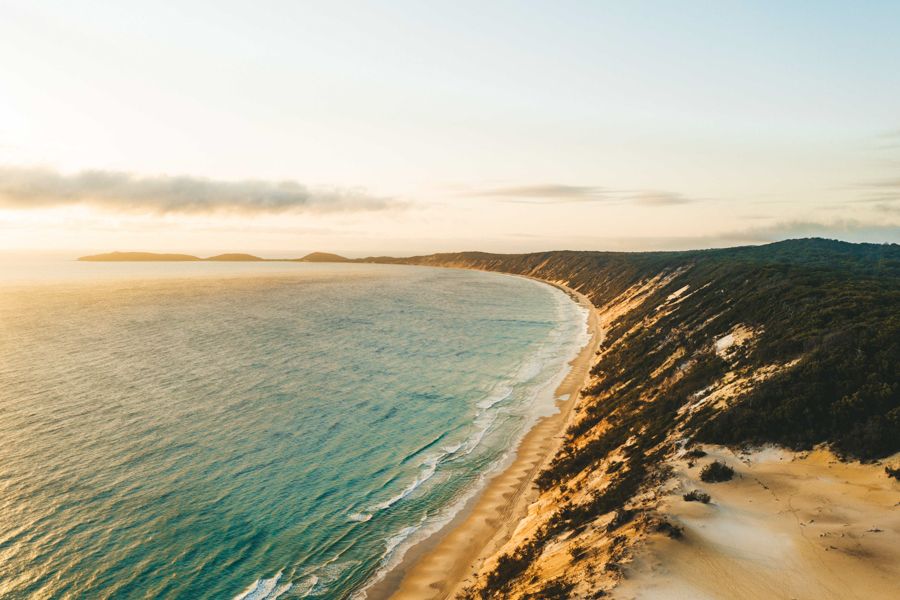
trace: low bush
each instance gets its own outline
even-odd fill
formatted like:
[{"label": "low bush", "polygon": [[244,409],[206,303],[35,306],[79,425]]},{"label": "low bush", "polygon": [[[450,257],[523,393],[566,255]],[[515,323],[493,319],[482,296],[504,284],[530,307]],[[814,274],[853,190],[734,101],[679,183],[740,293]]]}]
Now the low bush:
[{"label": "low bush", "polygon": [[700,448],[692,448],[686,452],[684,456],[689,459],[695,459],[704,457],[708,454]]},{"label": "low bush", "polygon": [[573,546],[569,551],[572,563],[576,563],[580,561],[585,558],[589,551],[589,548],[582,546]]},{"label": "low bush", "polygon": [[634,518],[636,511],[631,509],[620,509],[615,512],[614,518],[607,524],[607,532],[611,532],[628,523]]},{"label": "low bush", "polygon": [[700,473],[700,479],[705,482],[710,483],[722,482],[732,480],[735,471],[724,463],[717,461],[704,466]]},{"label": "low bush", "polygon": [[662,519],[656,525],[655,530],[664,534],[673,539],[680,539],[683,535],[683,528],[673,524],[666,520]]},{"label": "low bush", "polygon": [[571,597],[571,593],[576,584],[558,578],[549,582],[536,594],[531,594],[527,596],[528,600],[567,600]]},{"label": "low bush", "polygon": [[693,490],[683,495],[683,500],[690,502],[701,502],[705,504],[709,503],[711,499],[710,495],[706,493],[702,492],[698,490]]},{"label": "low bush", "polygon": [[511,583],[525,572],[531,564],[539,550],[538,544],[532,539],[512,553],[502,555],[498,560],[496,567],[487,577],[485,585],[480,594],[483,600],[488,600],[506,592]]},{"label": "low bush", "polygon": [[895,479],[900,480],[900,467],[894,468],[888,467],[890,466],[885,466],[885,471],[887,476]]}]

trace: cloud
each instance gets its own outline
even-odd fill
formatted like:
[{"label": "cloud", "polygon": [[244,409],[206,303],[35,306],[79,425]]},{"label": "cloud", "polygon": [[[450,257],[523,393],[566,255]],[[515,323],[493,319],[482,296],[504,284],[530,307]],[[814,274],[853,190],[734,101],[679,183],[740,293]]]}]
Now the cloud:
[{"label": "cloud", "polygon": [[670,192],[658,191],[646,191],[644,192],[639,192],[633,195],[632,199],[635,203],[650,206],[660,206],[684,204],[694,201],[680,194]]},{"label": "cloud", "polygon": [[466,197],[498,198],[508,202],[531,203],[542,204],[584,202],[622,203],[632,203],[645,206],[666,206],[690,203],[696,200],[674,192],[651,190],[620,190],[594,186],[581,186],[553,183],[527,186],[492,188],[465,192]]},{"label": "cloud", "polygon": [[900,216],[900,206],[892,204],[885,203],[873,204],[873,209],[880,212],[896,215]]},{"label": "cloud", "polygon": [[776,222],[770,225],[723,233],[705,239],[741,243],[763,243],[795,238],[822,237],[854,242],[893,243],[900,243],[900,225],[892,224],[879,224],[848,219],[829,222],[791,221]]},{"label": "cloud", "polygon": [[900,178],[894,179],[883,180],[869,184],[870,187],[879,188],[884,188],[893,189],[895,188],[900,189]]},{"label": "cloud", "polygon": [[877,148],[883,150],[894,150],[900,148],[900,129],[896,130],[888,131],[876,136],[876,140],[878,140]]},{"label": "cloud", "polygon": [[508,236],[514,241],[499,251],[509,252],[540,251],[565,248],[575,250],[628,251],[653,251],[690,250],[762,244],[797,238],[818,237],[854,242],[887,243],[900,243],[900,225],[882,225],[852,220],[840,220],[829,222],[791,221],[776,222],[769,225],[707,234],[676,236],[635,236],[621,237],[570,235],[563,237],[515,233]]},{"label": "cloud", "polygon": [[847,191],[854,193],[856,197],[846,201],[848,205],[858,204],[891,203],[900,201],[900,177],[894,176],[874,180],[864,181],[858,181],[835,189]]},{"label": "cloud", "polygon": [[53,170],[40,168],[0,167],[0,208],[27,209],[77,205],[91,205],[111,212],[167,214],[204,214],[218,212],[249,214],[298,212],[319,213],[350,211],[370,211],[392,209],[402,204],[391,199],[372,196],[360,190],[336,188],[311,188],[294,181],[276,181],[254,180],[228,181],[189,176],[142,176],[125,172],[93,170],[70,174],[63,174]]},{"label": "cloud", "polygon": [[561,184],[543,184],[537,185],[513,187],[493,188],[466,193],[466,195],[478,197],[525,198],[554,202],[569,202],[602,201],[607,200],[607,190],[594,186],[577,186]]}]

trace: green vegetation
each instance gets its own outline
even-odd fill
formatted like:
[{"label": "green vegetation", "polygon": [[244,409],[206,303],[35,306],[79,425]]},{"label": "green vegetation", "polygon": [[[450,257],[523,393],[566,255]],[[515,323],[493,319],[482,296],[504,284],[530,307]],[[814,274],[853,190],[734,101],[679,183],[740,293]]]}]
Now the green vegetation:
[{"label": "green vegetation", "polygon": [[701,470],[700,475],[700,479],[705,482],[710,483],[723,482],[731,480],[734,475],[734,470],[723,462],[715,461],[706,465]]},{"label": "green vegetation", "polygon": [[[444,254],[408,259],[368,259],[372,261],[475,268],[521,274],[552,281],[564,281],[602,307],[626,295],[640,299],[629,312],[607,325],[605,348],[592,371],[596,383],[586,391],[575,423],[568,429],[562,449],[536,480],[541,491],[566,488],[565,500],[533,539],[500,561],[481,597],[501,598],[551,541],[563,535],[575,536],[599,519],[614,513],[606,529],[612,534],[635,517],[634,497],[669,477],[663,466],[681,441],[736,445],[779,444],[803,450],[824,442],[841,455],[872,461],[900,450],[900,245],[849,244],[810,238],[760,246],[703,251],[642,253],[556,252],[504,256],[481,253]],[[724,481],[734,475],[731,467],[715,461],[700,472],[705,481]],[[602,487],[578,496],[582,474],[602,469]],[[669,523],[648,521],[658,530],[677,538],[681,529]],[[739,330],[750,334],[744,343],[724,343]],[[690,463],[706,455],[696,447],[684,454]],[[745,385],[723,389],[726,378],[742,380]],[[720,391],[714,402],[707,401],[714,389]],[[615,571],[616,560],[606,566]],[[692,497],[702,502],[704,493]]]},{"label": "green vegetation", "polygon": [[693,490],[683,495],[683,499],[688,502],[700,502],[704,504],[708,504],[711,500],[711,498],[709,494],[702,492],[698,490]]},{"label": "green vegetation", "polygon": [[660,519],[655,525],[655,529],[656,531],[664,534],[673,539],[679,539],[683,537],[683,527],[675,525],[664,519]]},{"label": "green vegetation", "polygon": [[539,552],[540,544],[537,540],[533,540],[521,546],[512,554],[505,554],[500,557],[496,567],[488,576],[484,588],[480,591],[480,595],[483,600],[489,600],[495,598],[507,592],[511,583],[525,572]]},{"label": "green vegetation", "polygon": [[575,586],[573,582],[568,582],[560,578],[549,581],[537,594],[531,594],[525,597],[528,600],[567,600],[571,597],[571,593]]}]

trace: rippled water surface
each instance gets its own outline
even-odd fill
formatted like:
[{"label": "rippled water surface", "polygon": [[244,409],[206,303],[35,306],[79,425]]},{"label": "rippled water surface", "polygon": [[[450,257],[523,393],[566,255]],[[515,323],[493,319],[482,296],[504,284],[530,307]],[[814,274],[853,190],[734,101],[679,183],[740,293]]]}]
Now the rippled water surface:
[{"label": "rippled water surface", "polygon": [[345,598],[357,593],[401,554],[404,548],[447,516],[490,466],[497,464],[533,416],[553,405],[550,392],[584,335],[583,314],[560,291],[528,280],[493,274],[397,266],[278,264],[61,264],[28,272],[0,269],[0,598]]}]

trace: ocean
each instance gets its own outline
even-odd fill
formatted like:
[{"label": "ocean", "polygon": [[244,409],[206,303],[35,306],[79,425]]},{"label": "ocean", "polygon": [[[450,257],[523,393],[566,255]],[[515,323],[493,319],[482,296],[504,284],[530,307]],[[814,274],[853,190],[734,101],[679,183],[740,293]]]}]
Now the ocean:
[{"label": "ocean", "polygon": [[538,416],[554,412],[553,392],[568,363],[587,340],[584,311],[559,290],[531,280],[498,274],[390,265],[271,263],[86,263],[61,261],[0,268],[0,598],[143,598],[216,599],[364,598],[366,585],[385,573],[410,545],[445,523],[491,472],[509,459],[511,448]]}]

